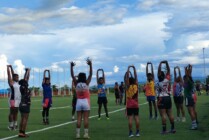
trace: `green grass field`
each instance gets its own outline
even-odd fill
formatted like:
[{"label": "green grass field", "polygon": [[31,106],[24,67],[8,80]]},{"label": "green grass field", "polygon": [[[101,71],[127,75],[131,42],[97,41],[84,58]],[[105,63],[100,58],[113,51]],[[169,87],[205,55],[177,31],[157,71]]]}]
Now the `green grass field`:
[{"label": "green grass field", "polygon": [[[113,94],[108,95],[108,106],[109,112],[113,112],[110,115],[110,120],[106,120],[104,115],[100,121],[97,120],[97,96],[92,94],[91,99],[91,111],[90,116],[91,116],[89,124],[90,124],[89,133],[92,140],[124,140],[128,139],[155,140],[164,140],[162,139],[171,140],[181,139],[188,140],[209,140],[209,96],[204,95],[198,96],[197,109],[199,121],[199,126],[197,131],[189,130],[191,123],[187,110],[186,110],[186,117],[187,121],[184,123],[175,123],[176,130],[177,130],[176,134],[160,135],[161,127],[161,119],[155,120],[148,120],[148,107],[145,96],[141,93],[139,97],[140,107],[139,113],[140,119],[140,130],[141,136],[138,138],[128,138],[128,121],[124,114],[124,110],[119,111],[119,109],[123,109],[124,106],[115,106],[115,99]],[[26,139],[35,140],[68,140],[75,139],[75,128],[76,130],[75,122],[71,122],[71,103],[72,97],[53,97],[53,107],[50,111],[50,125],[42,125],[41,109],[42,109],[40,97],[33,97],[32,100],[31,112],[29,118],[28,127],[26,132],[29,133],[30,137]],[[7,99],[0,98],[0,103],[0,139],[21,139],[17,137],[18,131],[10,131],[7,129],[8,123],[8,103]],[[176,110],[173,103],[173,113],[176,117]],[[170,125],[167,119],[167,128],[170,128]],[[102,112],[104,113],[103,107]],[[81,132],[83,133],[83,128]]]}]

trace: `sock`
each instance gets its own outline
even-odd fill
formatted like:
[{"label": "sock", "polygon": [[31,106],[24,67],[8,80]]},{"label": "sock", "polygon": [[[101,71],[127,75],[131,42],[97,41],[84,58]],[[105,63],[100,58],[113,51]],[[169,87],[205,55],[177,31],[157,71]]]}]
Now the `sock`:
[{"label": "sock", "polygon": [[77,128],[76,131],[77,134],[80,134],[80,128]]},{"label": "sock", "polygon": [[15,121],[14,124],[14,126],[17,126],[17,121]]},{"label": "sock", "polygon": [[10,125],[8,126],[13,127],[14,122],[10,122]]},{"label": "sock", "polygon": [[88,134],[88,129],[84,129],[84,133],[87,134]]},{"label": "sock", "polygon": [[174,128],[174,122],[172,122],[171,125],[171,130],[175,129]]},{"label": "sock", "polygon": [[196,128],[197,124],[195,119],[193,122],[192,120],[192,126],[195,126]]},{"label": "sock", "polygon": [[165,133],[166,129],[166,124],[163,124],[162,127],[162,128]]}]

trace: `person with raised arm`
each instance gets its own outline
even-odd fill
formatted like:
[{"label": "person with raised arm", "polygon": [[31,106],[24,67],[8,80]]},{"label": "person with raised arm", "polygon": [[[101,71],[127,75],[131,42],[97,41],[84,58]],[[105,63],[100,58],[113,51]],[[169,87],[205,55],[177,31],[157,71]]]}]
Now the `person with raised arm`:
[{"label": "person with raised arm", "polygon": [[190,117],[191,117],[192,125],[190,129],[192,130],[196,130],[198,128],[197,123],[197,114],[195,109],[194,88],[194,82],[192,78],[192,67],[189,63],[189,65],[185,67],[185,74],[183,78],[184,82],[184,92],[185,100],[185,104],[188,110]]},{"label": "person with raised arm", "polygon": [[28,83],[30,75],[30,69],[28,68],[26,68],[25,71],[24,79],[22,79],[19,81],[20,87],[21,97],[21,101],[19,106],[19,110],[21,114],[21,119],[19,127],[19,135],[17,136],[22,137],[28,137],[27,133],[26,135],[25,133],[27,125],[29,115],[30,111],[31,99],[30,100],[31,94],[31,92],[28,87],[29,86]]},{"label": "person with raised arm", "polygon": [[[129,133],[129,137],[133,137],[132,124],[133,118],[134,118],[136,126],[136,136],[138,137],[140,136],[139,129],[139,113],[138,96],[138,80],[136,70],[134,66],[132,65],[133,66],[129,66],[126,73],[125,83],[126,87],[126,108],[128,119]],[[130,76],[130,69],[132,68],[134,73],[134,77]]]},{"label": "person with raised arm", "polygon": [[18,113],[19,105],[21,101],[21,97],[19,81],[19,75],[14,73],[13,69],[11,65],[7,65],[8,84],[9,84],[11,91],[11,93],[9,99],[9,104],[10,110],[8,118],[9,118],[9,124],[8,129],[11,130],[17,130],[18,128],[17,120],[18,116]]},{"label": "person with raised arm", "polygon": [[[72,103],[72,121],[76,120],[75,119],[74,114],[75,116],[76,107],[77,99],[76,92],[76,88],[74,83],[72,79],[72,96],[73,94]],[[77,77],[76,78],[77,80]]]},{"label": "person with raised arm", "polygon": [[[172,112],[172,104],[170,95],[171,90],[170,83],[170,69],[169,65],[167,61],[161,61],[158,68],[158,79],[159,81],[157,85],[157,103],[158,107],[162,122],[162,129],[161,134],[166,134],[169,132],[166,129],[166,116],[168,116],[171,126],[169,133],[175,133],[176,131],[174,125],[174,118]],[[163,63],[166,67],[166,75],[162,70],[162,65]]]},{"label": "person with raised arm", "polygon": [[84,123],[84,134],[83,138],[87,138],[86,139],[90,138],[89,135],[89,122],[90,104],[90,96],[89,85],[91,81],[92,75],[92,61],[88,58],[86,61],[87,65],[89,65],[89,74],[88,78],[87,78],[85,73],[81,72],[78,74],[78,78],[76,81],[76,78],[74,74],[74,70],[73,68],[76,64],[73,62],[71,62],[71,76],[76,87],[77,102],[76,105],[77,119],[76,134],[76,138],[80,138],[80,131],[82,119],[83,117]]},{"label": "person with raised arm", "polygon": [[[183,105],[184,98],[183,95],[183,80],[181,76],[181,72],[179,67],[177,66],[175,67],[174,68],[174,77],[173,92],[173,97],[174,101],[177,111],[177,116],[176,121],[180,121],[184,122],[186,121],[184,108]],[[180,118],[180,112],[182,116],[181,120]],[[177,72],[178,73],[178,77],[177,74]],[[177,71],[178,69],[178,72]]]},{"label": "person with raised arm", "polygon": [[[105,83],[105,77],[104,70],[102,69],[98,69],[97,71],[96,78],[97,82],[98,94],[98,100],[97,102],[99,107],[98,108],[98,120],[102,119],[101,118],[101,109],[103,104],[106,115],[106,119],[109,120],[109,118],[107,106],[108,101],[107,100],[107,96],[105,90],[106,90]],[[99,76],[99,72],[102,72],[102,76],[100,78]]]},{"label": "person with raised arm", "polygon": [[[43,108],[42,112],[43,122],[44,125],[48,125],[49,123],[49,112],[50,108],[52,105],[52,94],[51,81],[50,70],[44,70],[43,79],[42,85],[43,89],[43,97],[42,104]],[[46,74],[46,73],[48,72],[48,78]]]},{"label": "person with raised arm", "polygon": [[[144,88],[145,90],[145,94],[147,98],[147,100],[149,104],[149,113],[150,111],[149,119],[153,119],[153,117],[156,121],[158,119],[157,110],[157,106],[155,101],[156,99],[155,87],[154,78],[154,71],[153,66],[151,62],[147,62],[146,69],[147,82]],[[155,116],[152,115],[152,105],[153,105]],[[151,72],[149,72],[149,64],[151,67]]]}]

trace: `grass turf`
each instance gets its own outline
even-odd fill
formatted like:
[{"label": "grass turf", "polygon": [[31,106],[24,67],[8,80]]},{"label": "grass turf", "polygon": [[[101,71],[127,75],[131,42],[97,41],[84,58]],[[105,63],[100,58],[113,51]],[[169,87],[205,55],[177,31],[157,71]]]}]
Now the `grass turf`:
[{"label": "grass turf", "polygon": [[[139,103],[144,105],[140,105],[139,115],[140,119],[140,137],[128,138],[128,121],[125,115],[125,111],[123,110],[115,112],[113,111],[124,108],[124,105],[115,105],[115,99],[113,93],[108,96],[108,108],[109,112],[114,112],[110,114],[110,120],[106,120],[105,115],[103,116],[101,120],[97,121],[97,96],[92,94],[91,99],[91,110],[90,115],[95,117],[90,118],[89,125],[89,134],[92,140],[118,140],[135,139],[148,140],[152,139],[157,140],[174,140],[178,139],[191,140],[209,140],[209,97],[204,94],[202,96],[198,96],[197,106],[196,109],[198,113],[199,125],[198,130],[194,131],[189,129],[191,125],[191,121],[186,108],[185,109],[187,119],[185,123],[179,122],[175,123],[176,130],[176,134],[160,135],[161,127],[161,117],[157,120],[149,120],[148,108],[148,104],[143,104],[147,102],[146,99],[142,92],[139,96]],[[44,140],[48,139],[53,140],[66,140],[75,139],[75,135],[76,123],[71,121],[71,112],[72,110],[71,105],[72,97],[53,97],[53,106],[50,111],[50,125],[42,125],[41,108],[42,110],[41,101],[41,97],[36,97],[32,98],[31,112],[29,118],[28,126],[26,132],[29,132],[30,137],[26,139],[35,140]],[[0,122],[0,139],[21,139],[17,137],[18,131],[10,131],[7,129],[8,123],[8,100],[4,98],[0,98],[0,113],[1,117]],[[176,110],[173,102],[173,113],[176,117]],[[170,124],[167,118],[167,129],[170,129]],[[135,133],[135,123],[133,123],[133,129]],[[102,107],[102,113],[104,113],[104,109]],[[81,134],[83,134],[83,129],[81,129]],[[20,119],[20,115],[19,113],[18,119]],[[35,131],[40,130],[37,132]]]}]

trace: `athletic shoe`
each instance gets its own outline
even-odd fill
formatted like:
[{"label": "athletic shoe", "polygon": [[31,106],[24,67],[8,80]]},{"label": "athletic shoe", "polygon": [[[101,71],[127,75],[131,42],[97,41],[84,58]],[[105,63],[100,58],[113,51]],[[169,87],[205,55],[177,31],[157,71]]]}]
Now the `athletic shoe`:
[{"label": "athletic shoe", "polygon": [[182,117],[181,121],[184,122],[186,122],[186,118],[184,117]]},{"label": "athletic shoe", "polygon": [[73,115],[72,117],[72,121],[76,120],[75,119]]},{"label": "athletic shoe", "polygon": [[19,128],[18,127],[16,124],[13,128],[14,132],[15,131]]},{"label": "athletic shoe", "polygon": [[107,117],[105,118],[108,120],[111,118]]},{"label": "athletic shoe", "polygon": [[178,117],[173,121],[180,122],[180,118]]},{"label": "athletic shoe", "polygon": [[89,139],[90,138],[88,134],[89,133],[85,133],[83,137],[85,139]]},{"label": "athletic shoe", "polygon": [[129,138],[134,137],[134,136],[131,130],[129,133]]},{"label": "athletic shoe", "polygon": [[160,132],[163,136],[164,135],[168,134],[168,131],[162,131]]},{"label": "athletic shoe", "polygon": [[18,136],[19,137],[25,138],[30,136],[28,135],[23,133],[19,133]]},{"label": "athletic shoe", "polygon": [[78,132],[76,135],[76,139],[80,139],[80,134]]},{"label": "athletic shoe", "polygon": [[45,124],[48,125],[49,125],[49,120],[46,120]]},{"label": "athletic shoe", "polygon": [[98,117],[98,120],[101,120],[101,117]]},{"label": "athletic shoe", "polygon": [[189,129],[192,130],[197,130],[197,126],[193,126]]},{"label": "athletic shoe", "polygon": [[149,120],[152,120],[153,118],[153,116],[151,116],[150,115]]},{"label": "athletic shoe", "polygon": [[176,133],[176,130],[175,129],[171,129],[169,132],[170,133],[174,133],[172,134]]},{"label": "athletic shoe", "polygon": [[8,128],[10,131],[14,130],[14,128],[10,126],[8,126]]},{"label": "athletic shoe", "polygon": [[139,130],[137,130],[136,133],[136,137],[139,137],[140,135]]}]

